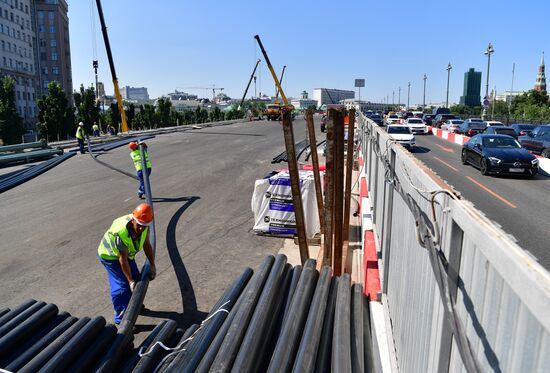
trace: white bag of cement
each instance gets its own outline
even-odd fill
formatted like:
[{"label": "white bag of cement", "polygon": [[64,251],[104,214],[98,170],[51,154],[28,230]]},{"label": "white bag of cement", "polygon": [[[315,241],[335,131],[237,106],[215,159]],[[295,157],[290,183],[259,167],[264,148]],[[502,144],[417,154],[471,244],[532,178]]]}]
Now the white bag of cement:
[{"label": "white bag of cement", "polygon": [[[258,233],[286,236],[291,236],[296,234],[296,224],[290,183],[290,179],[288,171],[282,171],[272,177],[260,180],[256,180],[251,205],[255,222],[253,230]],[[320,226],[316,198],[314,179],[312,171],[300,171],[300,185],[304,211],[305,225],[306,233],[307,237],[311,237],[320,232]],[[321,171],[321,185],[323,185],[324,173]]]}]

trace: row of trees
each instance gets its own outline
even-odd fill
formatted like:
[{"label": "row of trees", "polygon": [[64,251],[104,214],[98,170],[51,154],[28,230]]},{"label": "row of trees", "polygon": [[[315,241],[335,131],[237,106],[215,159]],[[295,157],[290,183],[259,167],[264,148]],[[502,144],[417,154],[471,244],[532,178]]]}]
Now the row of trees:
[{"label": "row of trees", "polygon": [[[91,133],[93,123],[101,124],[103,131],[109,124],[117,128],[121,121],[121,117],[117,104],[113,103],[104,111],[100,110],[93,87],[85,88],[82,84],[79,90],[73,93],[74,107],[69,101],[59,82],[53,81],[49,83],[47,93],[37,101],[38,111],[38,119],[37,130],[42,138],[64,140],[74,136],[77,124],[82,121],[87,132]],[[225,112],[218,107],[208,110],[199,106],[192,110],[176,111],[170,100],[165,98],[159,98],[155,105],[148,104],[138,105],[131,103],[125,105],[125,112],[129,128],[135,130],[151,129],[179,125],[187,125],[192,124],[244,118],[248,111],[254,115],[259,115],[265,107],[264,103],[248,102],[240,109],[235,107]],[[10,77],[4,77],[0,82],[0,140],[7,144],[18,143],[25,132],[22,119],[16,109],[15,92],[15,81]]]}]

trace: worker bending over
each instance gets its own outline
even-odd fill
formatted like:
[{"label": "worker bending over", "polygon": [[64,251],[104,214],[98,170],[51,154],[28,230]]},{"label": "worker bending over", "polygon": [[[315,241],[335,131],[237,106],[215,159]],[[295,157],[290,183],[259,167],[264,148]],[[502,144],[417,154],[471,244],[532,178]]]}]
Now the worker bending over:
[{"label": "worker bending over", "polygon": [[110,288],[110,293],[114,310],[114,322],[118,325],[121,321],[129,302],[136,283],[140,278],[140,273],[135,262],[135,255],[143,248],[146,256],[150,263],[150,272],[149,277],[152,281],[156,275],[155,260],[154,253],[149,240],[149,226],[153,221],[153,212],[151,206],[146,203],[142,203],[133,210],[132,214],[125,215],[114,220],[111,226],[104,235],[98,249],[98,254],[101,262],[107,271]]},{"label": "worker bending over", "polygon": [[[139,148],[139,144],[136,142],[131,142],[127,145],[131,151],[130,155],[135,167],[140,183],[137,195],[140,199],[144,198],[144,179],[142,167],[141,153]],[[151,163],[149,159],[148,154],[147,146],[143,141],[144,152],[147,170],[147,175],[151,175]]]}]

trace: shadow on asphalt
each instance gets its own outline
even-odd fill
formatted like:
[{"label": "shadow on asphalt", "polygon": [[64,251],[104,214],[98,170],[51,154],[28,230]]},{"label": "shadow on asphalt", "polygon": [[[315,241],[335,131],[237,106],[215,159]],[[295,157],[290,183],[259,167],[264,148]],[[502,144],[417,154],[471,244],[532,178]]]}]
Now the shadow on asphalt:
[{"label": "shadow on asphalt", "polygon": [[260,137],[264,137],[267,135],[260,134],[240,133],[229,133],[209,132],[201,132],[187,131],[184,133],[189,134],[194,134],[213,135],[218,135],[237,136],[249,136]]},{"label": "shadow on asphalt", "polygon": [[414,148],[415,149],[410,152],[414,153],[429,153],[431,150],[428,148],[420,146],[418,146]]},{"label": "shadow on asphalt", "polygon": [[[170,220],[166,232],[166,243],[170,259],[177,278],[183,305],[183,312],[180,313],[171,311],[160,311],[145,309],[142,313],[142,315],[151,317],[169,319],[176,321],[179,327],[186,329],[191,325],[196,323],[198,324],[205,319],[208,313],[197,310],[197,303],[195,293],[189,276],[179,251],[176,240],[176,231],[177,223],[188,208],[195,202],[201,198],[197,196],[190,197],[168,198],[154,198],[152,202],[185,202],[175,213]],[[151,325],[139,325],[140,330],[147,330]]]}]

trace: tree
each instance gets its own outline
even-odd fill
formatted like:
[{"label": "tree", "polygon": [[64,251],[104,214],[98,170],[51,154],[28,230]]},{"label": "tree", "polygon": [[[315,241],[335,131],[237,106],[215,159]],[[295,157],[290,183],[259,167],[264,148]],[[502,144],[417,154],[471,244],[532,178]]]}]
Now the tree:
[{"label": "tree", "polygon": [[156,105],[156,111],[155,113],[157,121],[161,127],[166,127],[170,125],[170,113],[172,105],[171,101],[168,99],[162,97],[157,100]]},{"label": "tree", "polygon": [[21,142],[21,137],[25,132],[23,124],[23,120],[17,111],[15,100],[15,80],[7,75],[0,82],[0,140],[7,144],[12,144]]},{"label": "tree", "polygon": [[77,112],[77,122],[83,122],[85,126],[86,132],[91,132],[92,125],[99,122],[99,114],[100,110],[97,104],[96,100],[95,91],[93,87],[85,88],[81,84],[79,92],[75,92],[73,95]]},{"label": "tree", "polygon": [[110,117],[110,123],[116,128],[118,128],[119,123],[121,123],[121,116],[118,107],[117,103],[111,103],[109,109],[108,108],[108,113]]},{"label": "tree", "polygon": [[48,93],[37,101],[37,105],[39,110],[38,117],[38,130],[42,138],[51,139],[57,139],[66,140],[69,134],[73,136],[76,129],[75,125],[74,108],[70,106],[67,97],[60,84],[55,81],[51,81],[48,85]]},{"label": "tree", "polygon": [[219,107],[216,106],[214,109],[209,112],[209,120],[212,122],[223,120],[224,115],[223,114]]},{"label": "tree", "polygon": [[135,115],[135,104],[133,103],[129,103],[129,104],[125,110],[125,111],[127,122],[129,129],[133,129],[133,123]]},{"label": "tree", "polygon": [[155,114],[155,107],[149,104],[148,104],[143,105],[143,106],[142,115],[143,113],[145,128],[148,129],[157,128]]}]

